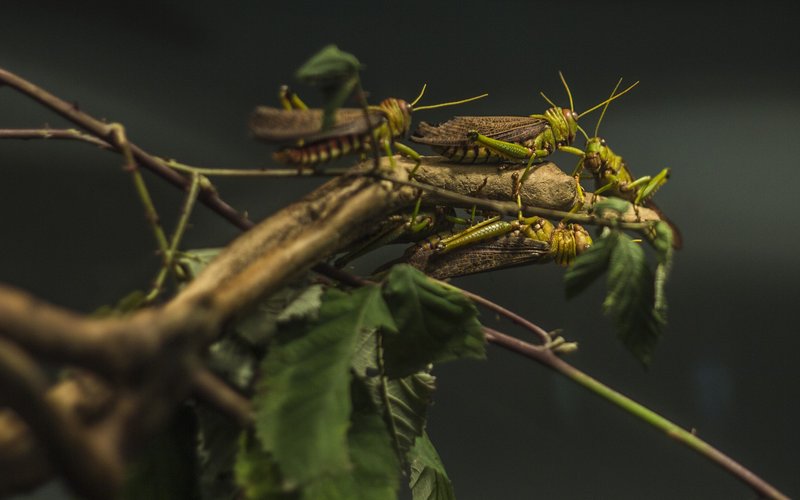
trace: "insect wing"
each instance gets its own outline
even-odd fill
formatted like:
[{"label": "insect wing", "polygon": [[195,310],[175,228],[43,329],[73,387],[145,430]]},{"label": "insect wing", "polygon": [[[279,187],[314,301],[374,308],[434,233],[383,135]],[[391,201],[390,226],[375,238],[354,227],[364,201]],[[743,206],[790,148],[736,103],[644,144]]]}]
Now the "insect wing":
[{"label": "insect wing", "polygon": [[[333,126],[329,130],[321,131],[323,113],[322,109],[314,109],[304,110],[294,109],[288,110],[264,106],[260,106],[255,109],[250,119],[249,128],[253,137],[268,142],[280,143],[301,140],[312,142],[328,138],[367,133],[368,129],[363,110],[356,108],[341,108],[337,110]],[[385,116],[381,111],[375,110],[368,111],[370,125],[374,127],[381,124],[385,121]]]},{"label": "insect wing", "polygon": [[469,145],[468,132],[475,131],[490,138],[506,142],[519,143],[533,138],[540,134],[548,125],[547,121],[527,116],[457,116],[447,121],[436,125],[425,122],[421,122],[415,132],[409,139],[414,142],[434,146],[460,146]]},{"label": "insect wing", "polygon": [[435,278],[440,279],[484,272],[550,260],[550,247],[548,243],[536,240],[520,235],[510,234],[491,240],[463,247],[444,254],[436,254],[427,259],[423,272]]}]

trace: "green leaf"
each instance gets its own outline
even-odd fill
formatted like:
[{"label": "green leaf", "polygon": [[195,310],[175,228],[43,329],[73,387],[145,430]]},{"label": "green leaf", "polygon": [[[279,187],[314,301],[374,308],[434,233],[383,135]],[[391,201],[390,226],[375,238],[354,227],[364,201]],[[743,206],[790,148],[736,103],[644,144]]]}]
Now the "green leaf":
[{"label": "green leaf", "polygon": [[386,386],[389,416],[391,420],[391,426],[400,454],[405,457],[414,445],[415,441],[423,434],[425,428],[428,408],[432,401],[432,396],[435,389],[435,377],[427,372],[421,372],[404,378],[387,381]]},{"label": "green leaf", "polygon": [[353,75],[357,75],[361,68],[361,64],[354,55],[340,50],[336,45],[331,44],[322,49],[308,60],[297,70],[296,77],[299,81],[312,85],[318,85],[322,86],[335,85],[350,79]]},{"label": "green leaf", "polygon": [[325,101],[322,126],[322,130],[328,130],[333,124],[336,110],[342,106],[359,84],[359,72],[362,66],[354,55],[340,50],[334,45],[329,45],[313,56],[297,71],[296,78],[302,82],[321,87]]},{"label": "green leaf", "polygon": [[626,212],[630,206],[630,202],[620,198],[612,197],[608,197],[594,204],[593,208],[594,212],[604,217],[609,217],[604,213],[608,211],[615,212],[617,216],[618,216]]},{"label": "green leaf", "polygon": [[196,477],[194,448],[195,430],[194,417],[189,409],[184,407],[179,410],[167,428],[149,440],[136,458],[128,467],[126,480],[120,498],[133,500],[144,498],[158,500],[169,500],[179,498],[199,498],[195,481]]},{"label": "green leaf", "polygon": [[663,322],[654,309],[655,298],[654,294],[655,286],[653,273],[648,268],[642,246],[621,233],[611,255],[608,279],[608,292],[603,304],[604,309],[615,321],[618,331],[618,336],[629,351],[646,366],[651,362],[654,350],[661,333]]},{"label": "green leaf", "polygon": [[177,260],[186,272],[188,280],[192,280],[222,251],[222,248],[207,248],[205,249],[196,249],[182,252]]},{"label": "green leaf", "polygon": [[351,470],[332,476],[323,476],[309,485],[303,492],[303,498],[310,500],[326,499],[349,500],[396,500],[400,471],[397,456],[393,448],[384,421],[371,399],[368,388],[360,379],[354,379],[351,393],[353,397],[353,410],[348,437],[350,458],[353,466]]},{"label": "green leaf", "polygon": [[660,221],[655,226],[656,239],[654,245],[658,252],[658,258],[659,262],[655,270],[654,308],[656,315],[662,323],[666,324],[667,310],[667,303],[665,290],[665,286],[671,269],[674,252],[673,244],[673,230],[666,222]]},{"label": "green leaf", "polygon": [[309,322],[306,318],[295,319],[282,325],[261,368],[262,375],[254,402],[256,409],[256,431],[265,451],[271,453],[283,472],[286,487],[307,483],[320,476],[340,473],[350,466],[346,442],[350,411],[350,366],[356,340],[361,332],[381,327],[388,331],[396,329],[377,286],[365,286],[349,294],[333,289],[327,290],[323,295],[318,320]]},{"label": "green leaf", "polygon": [[614,249],[617,244],[619,231],[612,231],[606,236],[596,240],[588,250],[577,257],[566,271],[564,276],[566,297],[569,299],[579,294],[608,269],[610,259]]},{"label": "green leaf", "polygon": [[423,370],[428,364],[461,358],[485,358],[485,344],[481,325],[477,318],[477,308],[458,291],[435,282],[409,265],[397,265],[392,268],[383,286],[383,295],[390,308],[400,333],[384,335],[383,344],[386,375],[391,378],[400,378]]},{"label": "green leaf", "polygon": [[382,408],[388,420],[389,428],[400,456],[404,457],[424,430],[426,422],[427,410],[432,401],[432,395],[435,389],[435,377],[426,371],[417,373],[401,379],[388,379],[382,375],[377,356],[378,352],[378,335],[374,331],[364,333],[359,341],[353,359],[353,370],[357,377],[364,382],[373,403],[376,407]]},{"label": "green leaf", "polygon": [[409,460],[411,464],[411,472],[409,483],[412,492],[413,500],[455,500],[453,488],[442,463],[436,451],[427,434],[424,434],[416,440],[414,447],[409,454]]},{"label": "green leaf", "polygon": [[294,500],[300,498],[298,492],[284,490],[280,469],[272,456],[261,449],[260,443],[246,431],[241,434],[235,468],[236,482],[242,487],[245,498],[253,500]]},{"label": "green leaf", "polygon": [[659,255],[659,260],[664,261],[670,258],[673,251],[673,231],[669,224],[663,221],[658,221],[653,228],[655,236],[652,242],[653,246],[657,251]]}]

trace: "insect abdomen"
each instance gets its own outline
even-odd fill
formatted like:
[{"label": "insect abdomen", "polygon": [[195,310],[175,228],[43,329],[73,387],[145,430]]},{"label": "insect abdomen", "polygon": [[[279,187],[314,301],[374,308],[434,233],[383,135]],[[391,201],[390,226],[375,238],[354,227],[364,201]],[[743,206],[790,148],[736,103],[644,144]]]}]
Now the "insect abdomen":
[{"label": "insect abdomen", "polygon": [[299,146],[286,147],[274,153],[273,157],[276,161],[289,164],[302,165],[312,165],[322,163],[336,159],[348,154],[362,152],[369,149],[369,145],[366,140],[367,136],[355,134],[338,137],[333,137],[325,140]]},{"label": "insect abdomen", "polygon": [[[434,151],[452,161],[460,163],[487,163],[492,162],[509,161],[506,157],[502,156],[482,145],[478,144],[463,144],[465,145],[443,146],[431,146]],[[533,145],[533,139],[523,141],[519,144],[530,149]]]}]

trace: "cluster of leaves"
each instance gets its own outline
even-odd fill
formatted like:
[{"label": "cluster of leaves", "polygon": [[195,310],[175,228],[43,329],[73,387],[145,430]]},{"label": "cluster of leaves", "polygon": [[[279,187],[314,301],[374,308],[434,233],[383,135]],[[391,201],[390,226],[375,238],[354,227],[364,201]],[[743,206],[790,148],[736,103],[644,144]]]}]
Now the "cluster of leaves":
[{"label": "cluster of leaves", "polygon": [[258,415],[254,432],[244,435],[236,466],[237,479],[250,499],[272,497],[366,499],[396,498],[400,476],[406,473],[414,498],[453,498],[452,487],[425,431],[426,412],[435,388],[435,379],[429,370],[434,363],[465,357],[484,358],[484,339],[474,306],[462,294],[432,281],[409,266],[395,266],[382,283],[348,291],[311,286],[279,316],[278,330],[263,361],[254,401]]},{"label": "cluster of leaves", "polygon": [[[434,364],[458,358],[485,358],[485,341],[474,305],[458,291],[434,281],[407,265],[395,266],[382,282],[347,291],[301,281],[270,297],[239,321],[210,350],[209,366],[239,390],[251,395],[257,416],[254,428],[244,432],[212,410],[193,404],[132,468],[125,497],[153,496],[157,498],[192,495],[204,498],[288,498],[395,499],[404,477],[414,499],[455,499],[452,486],[426,430],[427,411],[435,389]],[[201,250],[188,253],[182,263],[191,277],[197,274],[216,254],[217,250]],[[187,440],[170,437],[196,435],[187,457]],[[155,468],[176,473],[157,476],[147,473]]]},{"label": "cluster of leaves", "polygon": [[[601,237],[596,239],[590,249],[578,257],[565,273],[566,294],[568,298],[576,296],[607,271],[607,292],[603,304],[604,312],[612,318],[617,328],[618,336],[628,350],[645,366],[650,364],[657,343],[666,322],[667,305],[664,290],[672,259],[672,230],[665,222],[657,222],[647,237],[656,251],[658,260],[654,271],[650,269],[642,245],[632,239],[617,227],[608,228]],[[596,206],[597,212],[613,213],[617,218],[629,208],[629,202],[614,198],[609,198]]]}]

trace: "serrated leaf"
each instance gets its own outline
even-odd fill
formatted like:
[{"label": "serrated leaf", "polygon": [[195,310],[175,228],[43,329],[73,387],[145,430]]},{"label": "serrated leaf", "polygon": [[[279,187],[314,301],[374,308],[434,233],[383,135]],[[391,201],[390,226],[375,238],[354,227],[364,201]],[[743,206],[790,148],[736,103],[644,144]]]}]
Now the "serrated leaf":
[{"label": "serrated leaf", "polygon": [[350,466],[347,451],[346,437],[350,412],[350,366],[355,341],[362,331],[380,328],[390,331],[396,328],[377,286],[365,286],[349,294],[333,289],[327,290],[323,295],[318,320],[310,323],[304,320],[292,321],[281,326],[261,369],[262,375],[254,402],[256,409],[256,431],[265,451],[270,452],[279,464],[287,486],[305,484],[322,475],[340,473]]},{"label": "serrated leaf", "polygon": [[389,416],[392,424],[392,429],[400,454],[405,457],[413,446],[415,442],[423,433],[425,428],[428,408],[432,401],[432,396],[435,389],[435,377],[427,372],[421,372],[404,378],[387,381],[386,386]]},{"label": "serrated leaf", "polygon": [[427,434],[423,434],[416,441],[408,456],[411,466],[411,472],[409,483],[412,493],[413,500],[455,500],[453,488],[442,463],[434,447]]},{"label": "serrated leaf", "polygon": [[236,483],[242,488],[245,498],[252,500],[293,500],[301,498],[297,491],[288,491],[283,488],[283,480],[278,466],[273,457],[262,449],[257,440],[246,431],[241,434],[235,467]]},{"label": "serrated leaf", "polygon": [[357,377],[364,382],[373,404],[384,411],[396,447],[401,457],[405,457],[417,437],[421,435],[425,427],[428,407],[430,406],[435,388],[435,377],[426,371],[417,373],[401,379],[388,379],[381,374],[377,358],[378,348],[378,337],[376,332],[366,332],[358,342],[353,359],[353,370]]},{"label": "serrated leaf", "polygon": [[617,216],[619,216],[627,211],[631,204],[627,201],[623,199],[614,197],[608,197],[594,204],[593,209],[595,213],[600,214],[604,217],[608,217],[604,212],[610,211],[615,212]]},{"label": "serrated leaf", "polygon": [[485,342],[475,306],[458,291],[435,282],[409,265],[396,265],[391,270],[383,286],[383,295],[390,308],[400,333],[383,335],[385,371],[389,378],[400,378],[423,370],[428,364],[462,358],[485,358]]},{"label": "serrated leaf", "polygon": [[654,294],[655,286],[653,274],[648,267],[642,247],[622,233],[611,255],[609,264],[608,291],[603,304],[604,309],[615,321],[619,337],[628,350],[646,366],[651,362],[655,346],[660,336],[663,323],[654,308],[655,299]]},{"label": "serrated leaf", "polygon": [[360,379],[354,379],[351,392],[353,396],[353,409],[350,428],[348,432],[348,443],[352,469],[338,475],[322,477],[308,485],[303,492],[303,498],[310,500],[326,499],[333,500],[394,500],[399,486],[399,464],[383,419],[371,399],[368,388]]},{"label": "serrated leaf", "polygon": [[619,231],[611,231],[607,236],[596,240],[588,250],[578,256],[568,268],[564,274],[566,296],[568,299],[576,296],[584,290],[608,269],[611,255],[617,243]]}]

